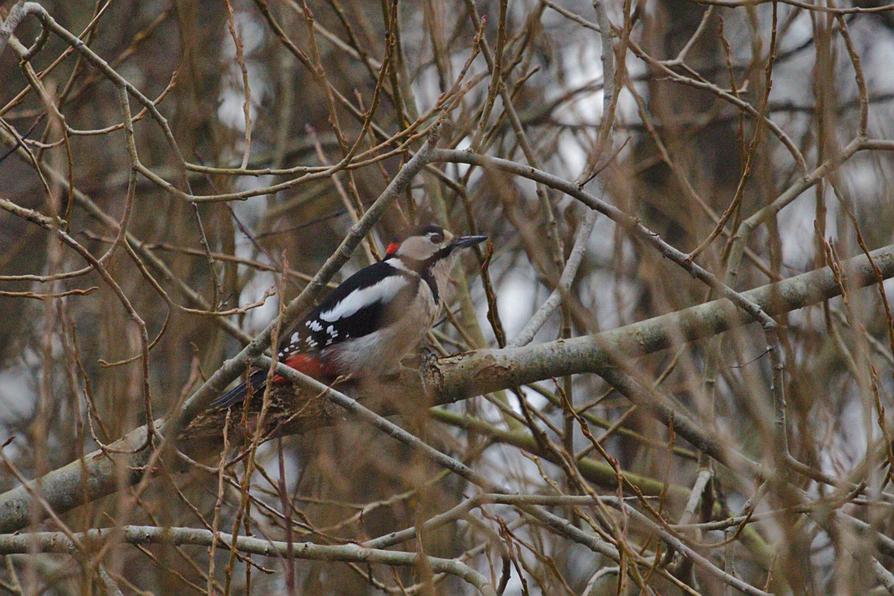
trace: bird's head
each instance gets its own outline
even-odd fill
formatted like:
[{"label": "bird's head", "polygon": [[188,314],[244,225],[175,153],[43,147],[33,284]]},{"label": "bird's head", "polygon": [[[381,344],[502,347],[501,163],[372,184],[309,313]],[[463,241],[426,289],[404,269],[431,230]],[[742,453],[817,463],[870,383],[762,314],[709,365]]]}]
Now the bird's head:
[{"label": "bird's head", "polygon": [[440,226],[432,224],[417,228],[401,240],[391,242],[386,249],[386,258],[398,258],[406,262],[423,264],[430,266],[457,254],[460,249],[470,247],[484,241],[488,237],[479,235],[469,236],[456,236]]}]

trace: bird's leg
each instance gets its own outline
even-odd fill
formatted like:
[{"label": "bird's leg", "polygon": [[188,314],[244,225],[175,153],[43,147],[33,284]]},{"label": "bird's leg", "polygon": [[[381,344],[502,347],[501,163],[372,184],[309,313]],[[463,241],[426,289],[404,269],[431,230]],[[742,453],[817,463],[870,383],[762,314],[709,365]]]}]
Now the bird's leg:
[{"label": "bird's leg", "polygon": [[429,398],[433,398],[438,392],[441,385],[441,378],[437,363],[439,359],[438,354],[430,348],[425,347],[421,350],[420,357],[420,363],[418,371],[418,375],[425,393]]},{"label": "bird's leg", "polygon": [[437,361],[438,357],[437,353],[427,346],[421,346],[417,353],[410,356],[390,367],[378,374],[379,378],[388,382],[394,382],[406,375],[418,375],[423,371],[431,367],[433,363]]}]

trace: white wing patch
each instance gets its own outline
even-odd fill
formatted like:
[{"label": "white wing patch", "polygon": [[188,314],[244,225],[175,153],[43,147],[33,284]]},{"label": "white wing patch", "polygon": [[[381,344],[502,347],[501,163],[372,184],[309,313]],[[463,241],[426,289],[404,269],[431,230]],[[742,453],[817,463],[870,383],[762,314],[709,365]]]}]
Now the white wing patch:
[{"label": "white wing patch", "polygon": [[391,275],[371,286],[355,290],[330,309],[320,314],[320,319],[327,322],[334,322],[351,316],[366,306],[379,301],[386,301],[397,294],[410,280],[404,275]]}]

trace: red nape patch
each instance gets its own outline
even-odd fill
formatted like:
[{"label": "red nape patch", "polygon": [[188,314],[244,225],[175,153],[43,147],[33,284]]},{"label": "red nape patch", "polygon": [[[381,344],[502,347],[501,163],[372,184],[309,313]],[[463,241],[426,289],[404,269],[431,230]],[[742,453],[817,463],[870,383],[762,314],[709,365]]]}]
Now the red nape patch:
[{"label": "red nape patch", "polygon": [[400,242],[392,242],[387,245],[386,250],[386,256],[392,256],[398,250],[400,246]]},{"label": "red nape patch", "polygon": [[[283,361],[284,364],[316,379],[320,380],[323,376],[323,366],[318,356],[307,354],[296,354]],[[287,379],[281,375],[275,374],[273,380],[274,383],[283,383]]]}]

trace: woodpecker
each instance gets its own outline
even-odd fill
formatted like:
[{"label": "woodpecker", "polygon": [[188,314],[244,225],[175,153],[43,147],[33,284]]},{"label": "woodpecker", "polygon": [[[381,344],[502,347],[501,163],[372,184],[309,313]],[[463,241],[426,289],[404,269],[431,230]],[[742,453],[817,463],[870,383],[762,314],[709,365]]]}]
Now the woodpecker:
[{"label": "woodpecker", "polygon": [[[461,250],[483,242],[488,237],[478,235],[457,237],[438,225],[426,225],[413,231],[402,240],[389,243],[383,259],[356,272],[336,288],[303,320],[285,334],[279,347],[278,361],[324,382],[345,376],[355,379],[373,376],[396,368],[402,358],[418,345],[437,320],[448,288],[449,275]],[[247,383],[241,383],[212,402],[213,408],[226,408],[241,402],[248,392]],[[255,395],[263,390],[267,377],[267,369],[252,370],[248,381]],[[274,375],[273,384],[286,383],[285,377]]]}]

